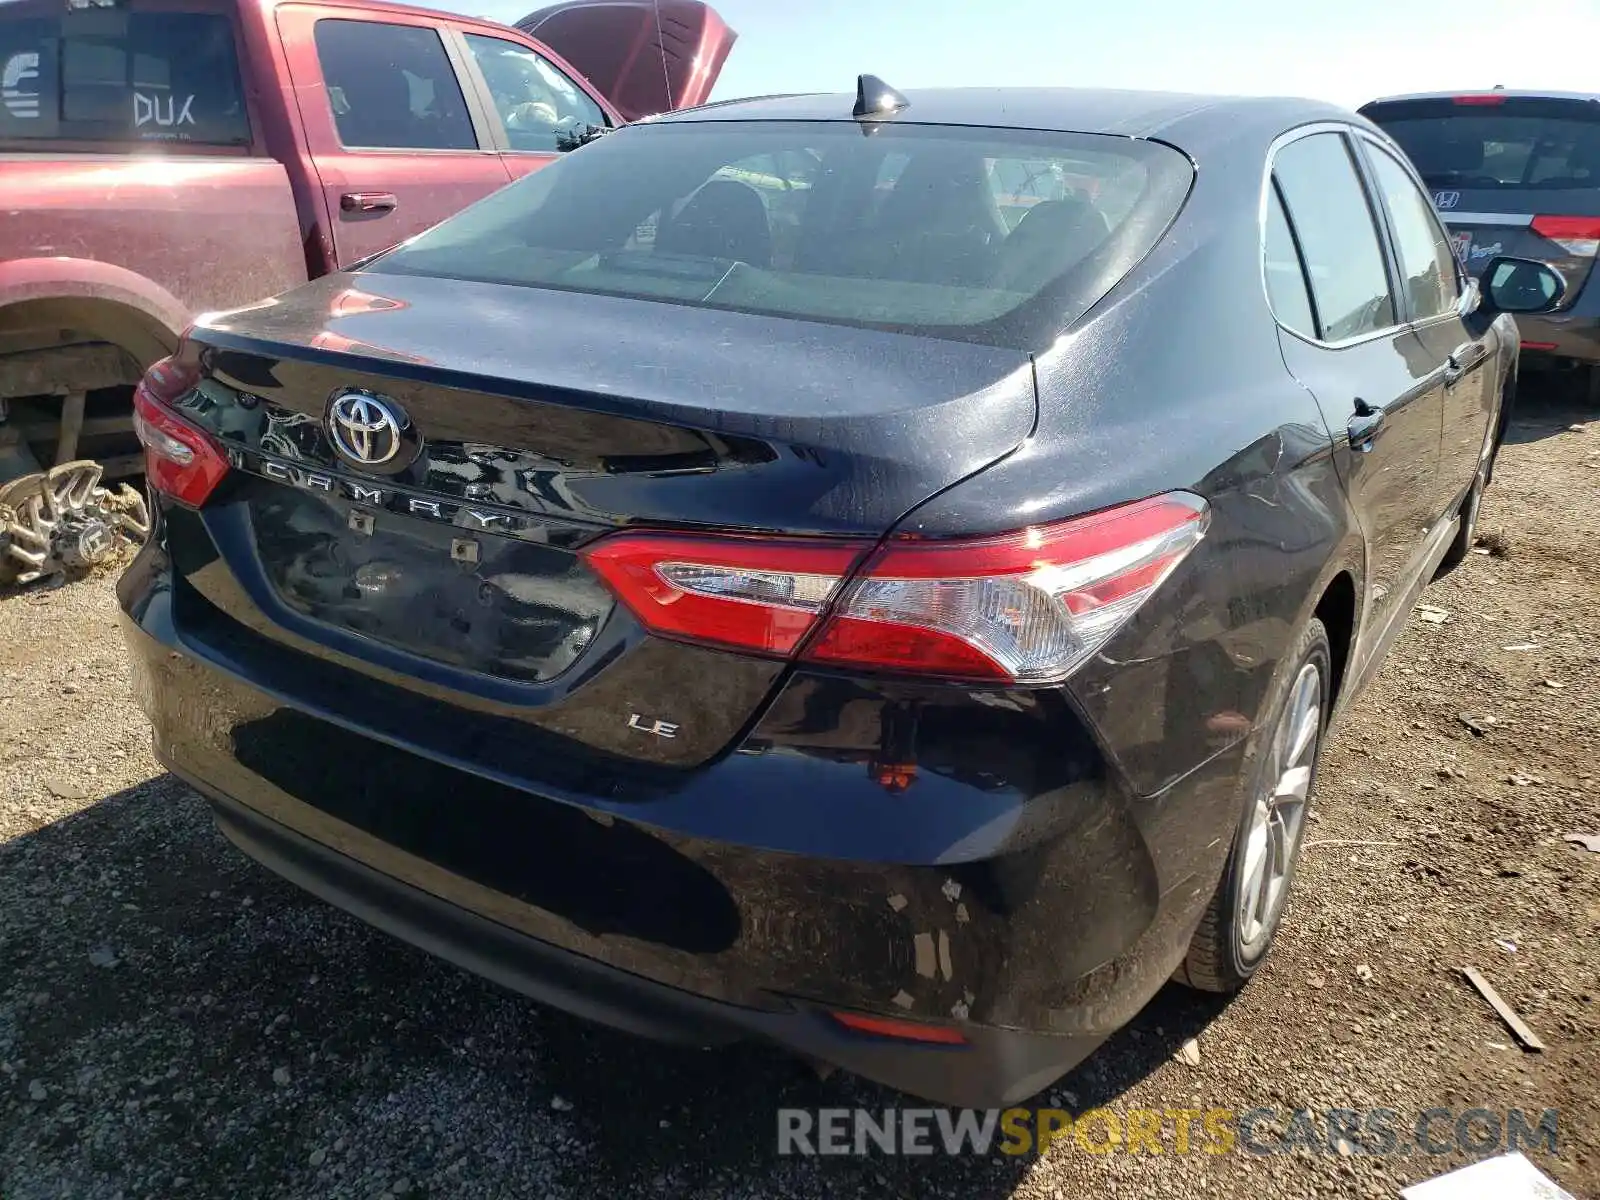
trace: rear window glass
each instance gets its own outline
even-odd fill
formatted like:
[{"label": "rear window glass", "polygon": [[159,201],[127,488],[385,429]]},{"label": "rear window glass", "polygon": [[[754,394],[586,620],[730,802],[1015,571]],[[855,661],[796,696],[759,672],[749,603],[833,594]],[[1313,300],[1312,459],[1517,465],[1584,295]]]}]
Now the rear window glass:
[{"label": "rear window glass", "polygon": [[0,8],[0,139],[171,142],[235,145],[248,143],[250,134],[240,86],[232,23],[222,15],[162,11],[136,12],[114,9],[69,10],[47,17],[7,17]]},{"label": "rear window glass", "polygon": [[1460,189],[1575,189],[1600,187],[1600,121],[1541,115],[1520,115],[1510,111],[1488,115],[1448,115],[1387,118],[1379,111],[1371,115],[1400,144],[1430,187]]},{"label": "rear window glass", "polygon": [[1105,136],[895,125],[866,138],[853,122],[671,122],[631,126],[577,151],[417,237],[374,263],[370,269],[614,295],[1003,342],[1018,337],[1018,313],[1036,299],[1056,324],[1082,313],[1150,249],[1180,207],[1193,175],[1187,159],[1166,146]]}]

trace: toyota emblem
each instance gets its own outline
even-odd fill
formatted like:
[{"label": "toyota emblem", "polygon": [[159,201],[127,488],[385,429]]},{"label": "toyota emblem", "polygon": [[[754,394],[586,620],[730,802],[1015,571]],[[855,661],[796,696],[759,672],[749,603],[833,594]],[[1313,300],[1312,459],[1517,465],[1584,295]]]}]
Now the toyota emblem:
[{"label": "toyota emblem", "polygon": [[329,403],[326,424],[331,441],[337,453],[351,464],[361,468],[390,471],[407,464],[395,462],[407,440],[405,436],[409,422],[394,403],[367,393],[350,391],[336,394]]}]

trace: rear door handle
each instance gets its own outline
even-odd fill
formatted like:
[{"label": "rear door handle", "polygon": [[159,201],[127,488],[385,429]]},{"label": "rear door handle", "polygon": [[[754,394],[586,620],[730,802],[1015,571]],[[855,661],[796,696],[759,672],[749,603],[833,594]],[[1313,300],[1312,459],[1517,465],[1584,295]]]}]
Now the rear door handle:
[{"label": "rear door handle", "polygon": [[350,192],[340,196],[340,206],[342,211],[352,213],[371,213],[392,211],[398,207],[398,200],[394,194],[385,192]]},{"label": "rear door handle", "polygon": [[1487,354],[1486,350],[1480,345],[1474,345],[1456,351],[1447,357],[1443,373],[1445,386],[1452,386],[1483,361]]},{"label": "rear door handle", "polygon": [[1358,398],[1355,403],[1355,413],[1350,419],[1347,426],[1350,446],[1363,453],[1370,451],[1374,441],[1384,421],[1384,410],[1372,405]]}]

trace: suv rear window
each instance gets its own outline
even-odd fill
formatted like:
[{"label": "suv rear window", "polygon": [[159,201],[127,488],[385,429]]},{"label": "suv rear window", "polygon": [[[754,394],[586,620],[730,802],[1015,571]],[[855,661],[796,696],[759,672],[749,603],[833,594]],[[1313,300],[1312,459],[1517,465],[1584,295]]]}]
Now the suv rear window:
[{"label": "suv rear window", "polygon": [[8,16],[0,6],[0,139],[171,142],[235,145],[249,143],[250,133],[241,92],[232,23],[227,17],[212,14],[93,8],[43,16]]},{"label": "suv rear window", "polygon": [[1500,109],[1471,106],[1452,106],[1451,110],[1427,115],[1386,115],[1381,108],[1369,110],[1369,116],[1399,142],[1430,187],[1468,190],[1575,189],[1600,187],[1600,108],[1592,119],[1519,110],[1509,103]]},{"label": "suv rear window", "polygon": [[667,122],[626,127],[516,183],[377,260],[368,269],[614,295],[999,342],[1016,342],[1029,303],[1057,327],[1087,309],[1154,245],[1181,206],[1193,176],[1187,158],[1163,145],[1110,136],[895,124],[864,138],[855,122]]}]

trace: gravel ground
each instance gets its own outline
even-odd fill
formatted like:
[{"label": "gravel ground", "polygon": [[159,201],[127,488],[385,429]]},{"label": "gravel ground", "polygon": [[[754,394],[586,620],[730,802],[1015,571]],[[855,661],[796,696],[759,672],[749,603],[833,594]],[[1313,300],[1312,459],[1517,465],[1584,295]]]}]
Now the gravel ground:
[{"label": "gravel ground", "polygon": [[[1467,1158],[1086,1154],[1064,1146],[1044,1159],[784,1159],[775,1154],[776,1107],[906,1103],[887,1092],[838,1074],[824,1083],[762,1048],[706,1053],[654,1046],[541,1009],[388,939],[266,874],[224,843],[197,798],[157,769],[128,686],[108,577],[0,603],[0,1197],[349,1196],[920,1196],[1049,1198],[1084,1195],[1385,1196]],[[1286,929],[1260,978],[1230,1005],[1172,989],[1053,1093],[1068,1108],[1228,1107],[1560,1108],[1560,1154],[1533,1157],[1576,1194],[1600,1196],[1600,966],[1600,857],[1561,840],[1569,833],[1600,834],[1600,644],[1594,635],[1600,589],[1600,420],[1546,389],[1526,396],[1483,518],[1484,549],[1424,597],[1449,618],[1414,622],[1328,748],[1320,802]],[[1544,1055],[1524,1054],[1458,972],[1477,965],[1549,1044]],[[1173,1056],[1188,1037],[1198,1038],[1198,1066]]]}]

